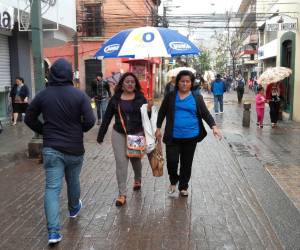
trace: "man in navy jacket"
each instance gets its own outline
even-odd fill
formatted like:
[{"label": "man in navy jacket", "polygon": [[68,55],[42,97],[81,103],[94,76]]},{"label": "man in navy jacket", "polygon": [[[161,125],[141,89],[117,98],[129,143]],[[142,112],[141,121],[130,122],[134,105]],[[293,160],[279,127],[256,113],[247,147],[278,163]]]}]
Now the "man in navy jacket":
[{"label": "man in navy jacket", "polygon": [[[26,113],[25,122],[33,131],[43,135],[43,157],[46,181],[44,204],[47,222],[49,244],[56,243],[60,241],[62,237],[60,233],[59,206],[59,198],[62,185],[62,179],[65,175],[68,193],[68,201],[69,215],[72,219],[77,216],[82,206],[82,202],[80,199],[80,186],[79,177],[82,167],[84,151],[83,138],[83,132],[86,132],[92,128],[95,122],[95,118],[90,103],[89,99],[85,93],[75,88],[72,81],[72,65],[64,59],[59,59],[50,67],[48,87],[38,93],[29,106]],[[42,122],[37,118],[42,114],[44,122]]]},{"label": "man in navy jacket", "polygon": [[217,74],[216,79],[211,85],[211,90],[214,96],[214,108],[215,114],[219,114],[219,104],[220,106],[220,113],[223,113],[223,95],[226,90],[226,86],[223,80],[221,79],[221,75],[219,74]]}]

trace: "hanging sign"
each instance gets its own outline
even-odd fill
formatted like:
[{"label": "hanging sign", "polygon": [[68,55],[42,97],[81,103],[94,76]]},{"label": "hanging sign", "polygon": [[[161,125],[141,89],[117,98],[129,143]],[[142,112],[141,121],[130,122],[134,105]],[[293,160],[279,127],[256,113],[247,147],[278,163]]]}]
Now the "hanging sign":
[{"label": "hanging sign", "polygon": [[267,20],[266,19],[266,24],[265,31],[272,31],[276,32],[281,31],[297,31],[298,27],[297,23],[297,19],[284,15],[279,15]]},{"label": "hanging sign", "polygon": [[0,30],[12,30],[14,25],[14,8],[12,7],[6,6],[0,3]]}]

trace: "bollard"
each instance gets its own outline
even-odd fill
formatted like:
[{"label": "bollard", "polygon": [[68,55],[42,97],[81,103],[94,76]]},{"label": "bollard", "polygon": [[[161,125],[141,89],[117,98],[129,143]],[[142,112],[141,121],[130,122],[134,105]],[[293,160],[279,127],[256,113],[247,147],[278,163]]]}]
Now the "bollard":
[{"label": "bollard", "polygon": [[243,115],[243,119],[242,123],[243,127],[250,127],[250,115],[251,103],[249,102],[244,102],[243,106],[244,108]]}]

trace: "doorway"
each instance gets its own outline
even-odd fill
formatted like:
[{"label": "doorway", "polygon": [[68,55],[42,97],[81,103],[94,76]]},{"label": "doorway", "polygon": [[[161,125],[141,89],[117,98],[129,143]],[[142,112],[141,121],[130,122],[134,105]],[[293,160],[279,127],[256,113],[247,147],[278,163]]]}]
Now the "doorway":
[{"label": "doorway", "polygon": [[102,62],[101,60],[93,59],[87,59],[89,60],[85,60],[85,74],[86,88],[86,92],[91,98],[92,96],[92,90],[91,85],[92,81],[96,78],[97,74],[97,73],[102,72]]}]

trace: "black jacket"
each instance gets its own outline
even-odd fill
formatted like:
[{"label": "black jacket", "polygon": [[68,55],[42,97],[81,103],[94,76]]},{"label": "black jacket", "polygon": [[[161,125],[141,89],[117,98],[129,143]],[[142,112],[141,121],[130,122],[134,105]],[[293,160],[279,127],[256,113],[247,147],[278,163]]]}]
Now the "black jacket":
[{"label": "black jacket", "polygon": [[[95,122],[95,118],[91,106],[90,101],[86,94],[80,90],[75,88],[72,83],[72,69],[70,64],[64,59],[59,59],[54,63],[50,69],[48,87],[37,94],[29,106],[26,113],[25,122],[31,129],[38,133],[43,135],[43,147],[51,147],[59,151],[73,155],[81,155],[84,153],[83,138],[83,132],[85,132],[92,128]],[[41,113],[44,121],[43,124],[38,118]]]},{"label": "black jacket", "polygon": [[[20,92],[21,93],[19,93],[22,100],[23,102],[26,97],[29,97],[29,90],[28,88],[25,84],[21,87]],[[13,103],[17,92],[17,89],[18,85],[16,84],[14,84],[10,92],[10,96],[13,100],[12,99]]]},{"label": "black jacket", "polygon": [[[122,126],[118,111],[118,107],[121,97],[121,93],[116,93],[109,102],[98,134],[97,141],[99,142],[103,142],[103,140],[113,116],[115,116],[115,123],[113,127],[116,131],[120,133],[125,134],[124,130]],[[148,102],[141,92],[136,92],[135,97],[133,101],[133,112],[129,113],[125,113],[121,111],[125,123],[126,129],[128,134],[135,134],[143,131],[142,121],[140,108],[144,104]]]},{"label": "black jacket", "polygon": [[[169,144],[173,142],[173,128],[174,124],[175,104],[177,91],[173,91],[168,94],[164,99],[159,110],[158,115],[157,124],[157,128],[161,128],[163,122],[166,117],[166,125],[163,140],[164,143]],[[202,119],[204,119],[207,124],[212,128],[215,124],[214,120],[207,108],[202,95],[197,96],[193,95],[195,99],[197,108],[197,114],[201,131],[198,137],[196,139],[198,143],[203,140],[207,134]]]}]

